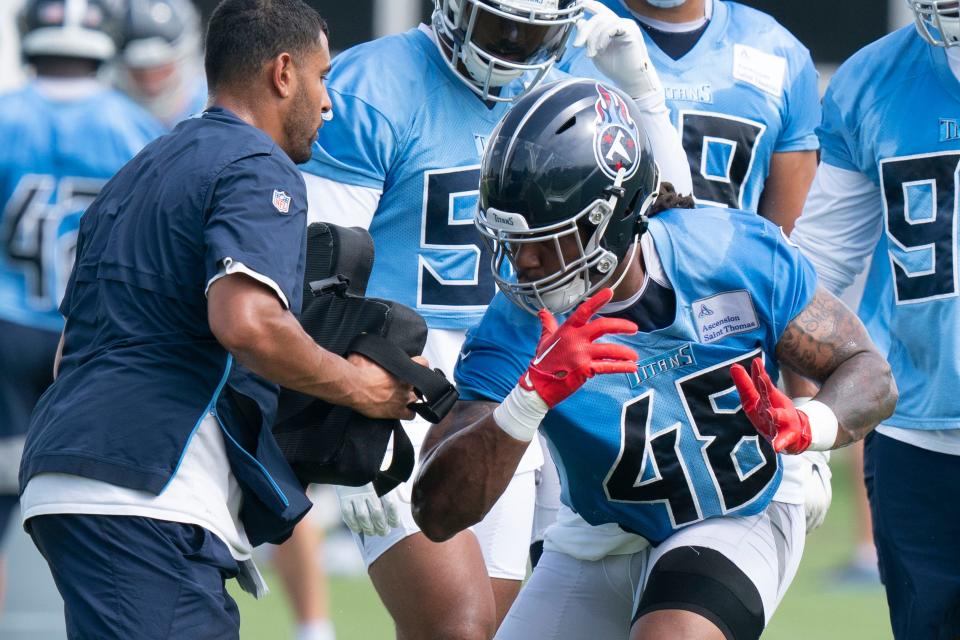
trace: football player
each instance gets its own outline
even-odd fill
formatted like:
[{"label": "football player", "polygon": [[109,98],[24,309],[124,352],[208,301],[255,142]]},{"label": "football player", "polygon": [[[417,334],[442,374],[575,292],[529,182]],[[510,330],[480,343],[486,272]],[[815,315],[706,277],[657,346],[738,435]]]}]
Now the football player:
[{"label": "football player", "polygon": [[73,263],[79,217],[110,176],[164,129],[148,113],[97,79],[98,68],[115,54],[118,23],[109,3],[99,0],[79,0],[68,5],[61,0],[28,0],[19,17],[22,56],[37,74],[25,87],[0,96],[0,236],[0,535],[17,505],[19,460],[30,412],[52,379],[53,361],[63,321],[57,308]]},{"label": "football player", "polygon": [[[693,194],[698,204],[756,211],[790,231],[801,210],[816,168],[817,137],[814,131],[820,120],[818,77],[808,50],[773,18],[753,8],[725,0],[601,0],[619,16],[634,20],[640,25],[649,54],[664,86],[672,120],[681,134],[693,179]],[[583,49],[573,48],[560,66],[577,76],[596,77]]]},{"label": "football player", "polygon": [[[631,19],[641,28],[647,49],[665,88],[671,119],[681,134],[693,179],[693,196],[703,206],[725,206],[758,212],[790,231],[799,215],[816,167],[817,138],[814,131],[821,117],[816,72],[807,49],[771,17],[752,8],[722,0],[602,0],[619,17]],[[785,460],[785,477],[778,499],[806,505],[808,532],[823,522],[830,500],[830,473],[827,453],[814,452]],[[541,554],[545,529],[555,521],[559,508],[559,480],[547,453],[537,490],[537,500],[531,557],[535,560]],[[580,48],[571,48],[560,65],[574,75],[602,78]],[[814,394],[807,381],[787,377],[792,393],[802,396]]]},{"label": "football player", "polygon": [[126,0],[126,7],[123,19],[122,46],[116,65],[115,83],[118,88],[151,112],[170,129],[183,119],[202,112],[207,102],[207,89],[202,66],[202,38],[199,12],[189,0]]},{"label": "football player", "polygon": [[[663,210],[678,202],[668,188],[658,201],[659,176],[630,99],[611,87],[583,79],[540,87],[517,103],[491,136],[483,158],[477,224],[492,252],[491,273],[501,291],[478,326],[469,331],[455,374],[461,399],[446,420],[430,430],[414,492],[414,516],[430,539],[444,540],[483,518],[503,490],[538,430],[544,432],[563,479],[563,502],[590,526],[557,524],[547,531],[549,547],[496,636],[507,640],[569,638],[759,638],[800,563],[805,528],[803,506],[776,501],[784,455],[831,449],[857,440],[893,411],[897,392],[888,368],[856,317],[817,284],[814,270],[778,227],[749,212],[716,208]],[[818,396],[798,408],[772,383],[782,366],[822,383]]]},{"label": "football player", "polygon": [[[304,166],[312,218],[371,228],[377,254],[367,294],[397,300],[419,311],[430,329],[424,356],[450,376],[467,328],[478,321],[497,290],[492,275],[481,266],[490,258],[472,223],[477,196],[480,155],[494,126],[515,99],[543,79],[561,75],[551,69],[583,13],[580,0],[437,0],[431,25],[367,43],[341,54],[334,62],[329,85],[335,111],[352,114],[350,120],[336,118],[321,129],[312,160]],[[517,469],[514,480],[487,519],[441,545],[428,541],[411,518],[409,483],[381,499],[368,487],[339,489],[344,519],[355,531],[373,582],[403,638],[490,638],[525,578],[533,505],[535,471],[541,464],[540,450],[533,446]],[[663,91],[650,65],[638,30],[631,21],[615,20],[587,30],[584,39],[596,63],[638,103],[638,114],[662,158],[662,170],[687,194],[691,190],[689,173],[679,140],[663,107]],[[417,446],[429,424],[416,421],[406,429]]]},{"label": "football player", "polygon": [[823,155],[808,200],[793,236],[816,267],[824,286],[835,292],[844,290],[872,257],[859,314],[892,368],[903,398],[893,415],[866,440],[864,469],[880,569],[896,639],[955,638],[960,634],[960,518],[957,514],[955,488],[960,480],[960,408],[955,399],[960,373],[954,351],[960,309],[957,258],[957,175],[960,170],[960,132],[955,115],[960,107],[960,12],[957,1],[910,0],[917,21],[865,47],[845,63],[833,77],[825,97],[823,122],[819,130]]}]

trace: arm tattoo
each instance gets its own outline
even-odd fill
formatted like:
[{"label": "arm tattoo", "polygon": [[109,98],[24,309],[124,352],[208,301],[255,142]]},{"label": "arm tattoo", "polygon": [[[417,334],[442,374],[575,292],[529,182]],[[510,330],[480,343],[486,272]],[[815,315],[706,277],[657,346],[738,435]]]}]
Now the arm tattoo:
[{"label": "arm tattoo", "polygon": [[822,288],[818,288],[812,301],[789,325],[777,344],[776,354],[779,362],[800,374],[821,383],[843,362],[856,354],[870,348],[871,343],[861,323],[840,301]]},{"label": "arm tattoo", "polygon": [[860,439],[893,412],[897,398],[896,387],[888,364],[876,350],[860,321],[837,299],[822,288],[818,288],[812,301],[789,325],[777,344],[776,355],[781,365],[823,385],[815,398],[831,407],[838,418],[840,429],[836,446],[843,446]]}]

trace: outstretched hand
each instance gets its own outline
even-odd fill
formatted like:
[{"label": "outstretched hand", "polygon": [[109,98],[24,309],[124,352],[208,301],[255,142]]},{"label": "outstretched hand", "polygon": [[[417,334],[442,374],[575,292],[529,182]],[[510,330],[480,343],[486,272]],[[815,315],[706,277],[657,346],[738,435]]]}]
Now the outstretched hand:
[{"label": "outstretched hand", "polygon": [[637,354],[625,345],[594,342],[600,337],[611,334],[632,334],[637,332],[637,325],[629,320],[614,318],[599,318],[590,322],[591,317],[613,297],[612,289],[605,288],[581,304],[562,325],[558,325],[553,315],[546,309],[541,309],[538,315],[542,326],[541,337],[529,369],[521,376],[520,385],[523,389],[536,392],[550,408],[568,397],[578,389],[590,378],[597,374],[622,373],[634,373],[637,369]]},{"label": "outstretched hand", "polygon": [[760,358],[755,358],[752,363],[750,375],[742,365],[736,364],[731,367],[731,375],[740,395],[742,406],[749,420],[760,434],[773,445],[774,451],[792,454],[799,454],[806,450],[812,442],[812,434],[808,416],[795,407],[791,399],[784,394],[773,384],[766,371]]}]

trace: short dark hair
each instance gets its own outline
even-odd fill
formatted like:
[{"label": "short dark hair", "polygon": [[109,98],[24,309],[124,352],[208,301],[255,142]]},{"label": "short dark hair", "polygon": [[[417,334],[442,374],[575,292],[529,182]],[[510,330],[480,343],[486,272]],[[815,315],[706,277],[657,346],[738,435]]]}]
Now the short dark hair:
[{"label": "short dark hair", "polygon": [[214,10],[209,22],[206,35],[205,68],[208,86],[212,89],[230,82],[248,80],[258,73],[266,62],[285,51],[297,57],[316,47],[320,33],[329,34],[327,24],[318,12],[301,0],[223,0]]}]

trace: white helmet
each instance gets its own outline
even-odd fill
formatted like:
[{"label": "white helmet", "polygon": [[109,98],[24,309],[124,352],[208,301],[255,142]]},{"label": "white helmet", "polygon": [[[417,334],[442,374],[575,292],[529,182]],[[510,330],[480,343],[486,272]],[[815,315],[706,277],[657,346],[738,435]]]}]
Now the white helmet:
[{"label": "white helmet", "polygon": [[915,17],[916,28],[923,39],[933,46],[950,47],[960,45],[960,2],[956,0],[906,0]]},{"label": "white helmet", "polygon": [[22,54],[28,58],[41,56],[81,58],[103,62],[108,60],[115,54],[119,28],[116,3],[112,0],[28,0],[19,15],[19,26]]},{"label": "white helmet", "polygon": [[554,63],[562,56],[570,30],[583,13],[582,0],[436,0],[432,21],[440,52],[451,68],[470,89],[486,100],[496,102],[512,102],[516,97],[501,98],[490,90],[508,84],[530,70],[537,73],[528,88],[535,86]]}]

